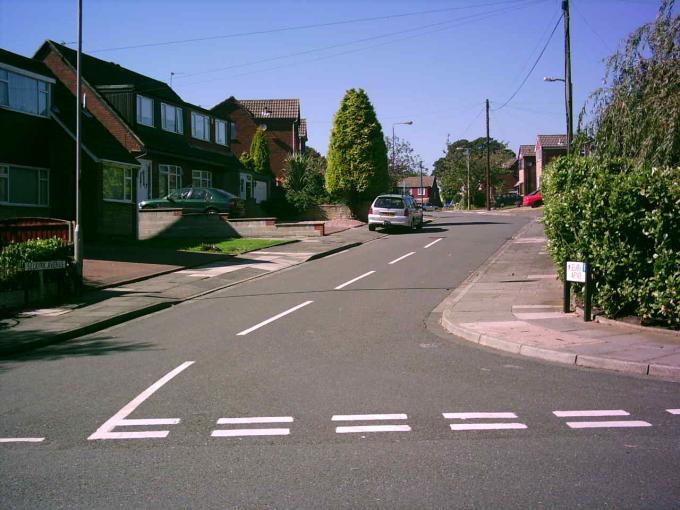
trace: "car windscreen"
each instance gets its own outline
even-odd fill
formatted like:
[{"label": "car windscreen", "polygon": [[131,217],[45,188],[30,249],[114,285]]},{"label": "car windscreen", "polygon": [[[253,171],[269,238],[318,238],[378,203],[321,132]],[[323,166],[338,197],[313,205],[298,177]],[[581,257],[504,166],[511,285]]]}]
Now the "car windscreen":
[{"label": "car windscreen", "polygon": [[399,209],[404,209],[404,203],[402,199],[397,197],[378,197],[375,202],[374,207],[378,208]]},{"label": "car windscreen", "polygon": [[238,197],[220,189],[212,189],[211,191],[215,197],[215,198],[219,198],[221,200],[228,201]]}]

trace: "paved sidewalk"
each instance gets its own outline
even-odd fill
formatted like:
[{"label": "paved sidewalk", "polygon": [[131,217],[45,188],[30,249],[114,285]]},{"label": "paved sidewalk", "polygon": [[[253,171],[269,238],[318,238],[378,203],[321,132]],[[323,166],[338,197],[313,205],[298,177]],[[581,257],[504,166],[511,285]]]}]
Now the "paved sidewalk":
[{"label": "paved sidewalk", "polygon": [[614,321],[584,322],[582,316],[562,313],[562,284],[557,278],[555,267],[545,250],[545,239],[542,225],[535,221],[526,226],[491,258],[469,279],[437,308],[444,328],[456,336],[487,347],[553,362],[660,377],[680,381],[680,332],[667,331],[624,324]]},{"label": "paved sidewalk", "polygon": [[11,318],[0,320],[0,357],[12,356],[30,350],[85,335],[174,305],[230,286],[238,283],[356,246],[384,236],[385,234],[360,228],[350,228],[325,237],[301,239],[294,243],[276,246],[213,262],[202,266],[176,270],[136,281],[88,292],[77,302],[55,308],[23,312]]}]

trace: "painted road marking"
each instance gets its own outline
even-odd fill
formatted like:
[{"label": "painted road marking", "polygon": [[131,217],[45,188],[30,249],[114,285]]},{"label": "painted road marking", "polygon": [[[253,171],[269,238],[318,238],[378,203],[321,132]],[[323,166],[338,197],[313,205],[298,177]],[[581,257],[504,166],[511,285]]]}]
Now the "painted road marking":
[{"label": "painted road marking", "polygon": [[[335,428],[337,434],[377,432],[407,432],[411,431],[411,427],[407,425],[362,425],[360,426],[339,426]],[[371,421],[394,420],[405,420],[409,417],[403,413],[390,413],[388,414],[367,414],[345,415],[333,415],[331,421]]]},{"label": "painted road marking", "polygon": [[300,304],[294,307],[264,321],[238,333],[237,336],[243,336],[248,334],[262,327],[283,317],[314,302],[311,300]]},{"label": "painted road marking", "polygon": [[631,414],[623,410],[581,410],[579,411],[553,411],[553,414],[558,417],[597,417],[620,416],[628,416]]},{"label": "painted road marking", "polygon": [[31,438],[0,438],[0,443],[36,443],[44,441],[46,439],[43,437],[33,437]]},{"label": "painted road marking", "polygon": [[607,421],[585,422],[567,422],[568,426],[573,429],[596,428],[614,428],[637,427],[648,427],[653,426],[649,423],[644,421],[624,420],[619,421]]},{"label": "painted road marking", "polygon": [[[453,423],[449,425],[452,431],[487,430],[518,430],[527,429],[527,425],[519,422],[504,422],[490,423]],[[476,420],[481,419],[518,419],[517,415],[513,412],[458,412],[454,413],[441,413],[445,419],[466,420],[472,419]]]},{"label": "painted road marking", "polygon": [[414,252],[410,252],[388,263],[391,265],[396,263],[416,253]]},{"label": "painted road marking", "polygon": [[667,409],[667,412],[674,415],[680,415],[680,409]]},{"label": "painted road marking", "polygon": [[[281,436],[290,434],[290,428],[262,428],[258,429],[221,429],[213,430],[211,437],[233,437],[256,436]],[[292,423],[295,418],[288,416],[282,417],[250,417],[228,418],[220,418],[217,422],[218,425],[242,424],[261,424],[284,423]]]},{"label": "painted road marking", "polygon": [[161,378],[127,404],[93,433],[87,440],[114,439],[131,439],[164,438],[168,436],[169,430],[129,432],[112,432],[115,427],[129,425],[174,425],[179,423],[180,419],[139,419],[127,420],[126,417],[131,414],[134,410],[164,385],[176,376],[194,363],[194,361],[187,361],[182,364]]},{"label": "painted road marking", "polygon": [[332,416],[332,421],[366,421],[389,420],[406,420],[408,415],[399,413],[401,414],[375,414],[353,415],[336,415]]},{"label": "painted road marking", "polygon": [[407,432],[411,431],[411,427],[407,425],[371,425],[369,426],[342,426],[336,427],[336,433],[340,434],[349,433],[383,432]]},{"label": "painted road marking", "polygon": [[516,423],[477,423],[455,424],[450,424],[450,428],[455,431],[474,430],[498,430],[521,429],[527,429],[526,425],[522,423]]},{"label": "painted road marking", "polygon": [[443,239],[444,238],[438,238],[433,241],[425,246],[423,247],[426,249],[432,246]]},{"label": "painted road marking", "polygon": [[334,288],[336,289],[333,290],[339,290],[355,282],[372,274],[376,272],[372,270],[346,282]]}]

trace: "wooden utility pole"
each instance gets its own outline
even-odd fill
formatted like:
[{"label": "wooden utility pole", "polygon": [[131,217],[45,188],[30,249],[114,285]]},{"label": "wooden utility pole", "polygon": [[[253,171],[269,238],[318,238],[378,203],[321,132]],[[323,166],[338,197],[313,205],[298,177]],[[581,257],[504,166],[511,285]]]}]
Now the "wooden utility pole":
[{"label": "wooden utility pole", "polygon": [[564,24],[565,72],[564,70],[565,86],[566,120],[567,128],[566,138],[567,154],[571,154],[573,134],[573,115],[572,92],[571,67],[570,46],[570,33],[569,0],[563,0],[562,5]]},{"label": "wooden utility pole", "polygon": [[490,211],[490,138],[489,115],[489,101],[490,100],[486,99],[486,154],[487,158],[486,173],[486,179],[485,201],[486,209]]}]

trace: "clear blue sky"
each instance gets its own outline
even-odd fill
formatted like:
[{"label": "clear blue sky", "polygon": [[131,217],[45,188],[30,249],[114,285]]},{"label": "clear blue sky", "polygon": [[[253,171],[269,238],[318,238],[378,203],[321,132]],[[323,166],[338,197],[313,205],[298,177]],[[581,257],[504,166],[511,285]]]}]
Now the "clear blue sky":
[{"label": "clear blue sky", "polygon": [[[325,154],[333,116],[346,89],[364,87],[372,101],[385,134],[390,134],[394,122],[413,120],[413,126],[397,125],[397,135],[409,141],[429,169],[445,148],[446,139],[473,138],[485,135],[483,103],[487,97],[492,102],[491,136],[506,142],[515,153],[520,144],[534,143],[537,134],[555,134],[565,132],[563,84],[543,82],[543,76],[563,76],[563,32],[561,24],[532,75],[510,104],[497,112],[492,109],[503,104],[518,87],[546,41],[560,14],[561,0],[476,0],[388,1],[366,0],[318,1],[202,0],[84,0],[84,51],[168,83],[173,72],[173,87],[185,100],[208,108],[231,95],[243,99],[272,98],[300,98],[303,116],[308,119],[309,144]],[[571,27],[575,117],[589,94],[600,85],[604,74],[604,60],[632,30],[655,17],[659,0],[571,0]],[[76,41],[76,0],[0,0],[0,47],[30,57],[45,39],[69,42]],[[116,50],[112,48],[207,37],[211,40]],[[320,24],[327,25],[281,31],[275,29]],[[375,19],[339,24],[332,23],[366,18]]]}]

